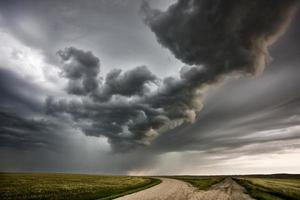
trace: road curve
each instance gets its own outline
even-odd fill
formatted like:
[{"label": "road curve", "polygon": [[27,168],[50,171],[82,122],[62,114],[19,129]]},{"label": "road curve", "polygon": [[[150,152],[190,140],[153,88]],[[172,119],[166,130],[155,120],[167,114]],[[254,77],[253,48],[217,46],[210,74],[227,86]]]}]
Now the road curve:
[{"label": "road curve", "polygon": [[162,183],[148,189],[132,194],[122,197],[118,198],[118,200],[255,200],[245,193],[245,189],[239,185],[234,181],[230,178],[226,178],[225,180],[220,183],[213,185],[208,191],[199,190],[187,183],[179,180],[164,178],[160,178],[162,181]]},{"label": "road curve", "polygon": [[191,186],[185,182],[173,179],[165,178],[158,178],[162,180],[163,181],[159,184],[155,186],[145,190],[125,196],[116,199],[121,200],[171,200],[180,200],[189,199],[190,196],[196,189]]}]

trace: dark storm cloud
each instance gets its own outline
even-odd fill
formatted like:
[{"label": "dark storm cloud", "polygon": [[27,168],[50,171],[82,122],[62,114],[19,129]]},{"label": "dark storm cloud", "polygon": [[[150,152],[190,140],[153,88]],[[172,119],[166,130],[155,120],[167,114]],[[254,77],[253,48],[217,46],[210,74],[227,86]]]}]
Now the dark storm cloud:
[{"label": "dark storm cloud", "polygon": [[71,47],[64,50],[57,51],[63,63],[62,68],[62,75],[68,78],[68,84],[67,89],[68,93],[72,94],[81,95],[86,95],[96,90],[98,86],[98,82],[97,77],[100,70],[100,62],[98,58],[94,56],[91,52],[85,52],[81,50]]},{"label": "dark storm cloud", "polygon": [[98,76],[100,71],[100,60],[90,52],[86,52],[82,50],[72,47],[62,50],[58,51],[58,55],[59,55],[63,63],[62,68],[62,75],[68,79],[68,84],[67,89],[68,93],[72,94],[81,95],[85,95],[92,94],[96,98],[102,101],[107,101],[114,95],[132,96],[135,95],[143,95],[147,92],[149,92],[149,89],[146,84],[149,83],[154,83],[157,81],[157,77],[152,73],[148,70],[146,66],[140,66],[122,73],[122,70],[118,69],[114,69],[108,73],[105,79],[105,82],[102,86],[101,81],[101,77]]},{"label": "dark storm cloud", "polygon": [[206,69],[205,73],[200,74],[209,81],[221,75],[237,71],[253,74],[261,72],[265,66],[268,56],[267,47],[280,36],[288,24],[293,14],[297,0],[276,0],[274,1],[262,0],[249,1],[245,0],[232,0],[228,1],[216,0],[180,0],[174,4],[165,12],[157,10],[152,10],[145,1],[142,8],[145,14],[145,21],[156,35],[159,42],[170,50],[177,58],[188,64],[205,65]]},{"label": "dark storm cloud", "polygon": [[[122,150],[141,144],[148,144],[161,133],[181,125],[187,122],[194,122],[202,107],[203,98],[202,94],[205,86],[218,82],[226,76],[235,73],[256,74],[264,69],[268,55],[267,48],[273,42],[283,33],[291,20],[297,1],[284,1],[278,0],[269,5],[269,1],[254,1],[250,3],[246,1],[232,1],[225,3],[221,1],[179,1],[173,5],[165,12],[150,9],[146,3],[142,6],[146,16],[146,22],[154,32],[161,43],[172,51],[176,57],[189,64],[196,64],[193,66],[181,68],[180,78],[166,77],[156,90],[152,91],[146,89],[146,83],[154,83],[158,79],[145,67],[139,67],[123,73],[119,70],[114,70],[108,73],[104,83],[99,82],[96,78],[99,72],[98,59],[90,53],[73,48],[68,48],[64,51],[60,51],[59,55],[64,59],[62,55],[67,54],[65,64],[63,68],[69,81],[69,87],[82,94],[86,94],[93,91],[92,98],[73,101],[48,99],[47,104],[48,113],[57,114],[61,112],[70,114],[77,122],[83,131],[88,135],[107,137],[115,149]],[[86,74],[92,74],[93,90],[84,90],[82,84],[85,78],[91,78]],[[91,73],[86,73],[86,69],[94,69],[89,67],[90,59],[95,60],[92,64],[98,70]],[[69,56],[69,49],[73,52],[77,52],[75,56]],[[74,57],[76,62],[69,61],[69,57]],[[87,61],[88,64],[83,64],[82,60]],[[81,58],[77,58],[79,54]]]},{"label": "dark storm cloud", "polygon": [[25,77],[23,77],[12,71],[1,68],[0,71],[0,104],[1,102],[0,111],[0,143],[1,149],[7,148],[25,150],[30,150],[38,148],[43,149],[55,149],[55,145],[57,145],[62,137],[55,134],[62,130],[62,127],[48,120],[40,119],[44,109],[44,100],[40,96],[47,92],[32,83]]},{"label": "dark storm cloud", "polygon": [[149,92],[149,88],[145,85],[148,83],[154,83],[157,81],[157,77],[152,73],[150,72],[146,66],[141,66],[127,71],[122,74],[122,70],[118,69],[110,71],[107,75],[105,80],[105,84],[101,89],[100,93],[96,95],[96,97],[101,99],[106,100],[110,99],[113,95],[117,94],[125,96],[141,95],[141,96],[148,92]]},{"label": "dark storm cloud", "polygon": [[[95,101],[80,101],[54,100],[51,98],[47,98],[47,113],[59,116],[61,112],[68,114],[76,121],[78,126],[88,135],[93,136],[106,136],[116,150],[131,148],[134,145],[147,144],[154,136],[146,132],[150,129],[147,124],[150,116],[157,116],[158,111],[140,103],[130,102],[124,99],[116,100],[102,103]],[[154,124],[159,117],[152,119]]]},{"label": "dark storm cloud", "polygon": [[237,74],[242,74],[255,75],[262,72],[269,58],[268,53],[268,46],[277,40],[285,31],[289,24],[296,9],[296,5],[299,1],[284,1],[280,0],[272,2],[268,1],[222,1],[218,0],[212,1],[185,1],[181,0],[171,6],[165,12],[151,9],[145,1],[142,7],[145,16],[145,22],[155,34],[159,42],[170,50],[177,58],[190,65],[196,65],[189,68],[187,66],[181,70],[180,79],[177,81],[171,78],[165,80],[166,89],[155,96],[152,105],[154,107],[162,107],[167,110],[171,119],[183,119],[187,121],[194,121],[202,106],[202,96],[201,91],[206,85],[210,85],[218,82],[228,75]]},{"label": "dark storm cloud", "polygon": [[10,148],[28,149],[37,148],[46,149],[50,149],[54,148],[53,144],[51,141],[55,140],[53,132],[57,131],[52,124],[52,126],[48,121],[29,119],[23,118],[12,113],[0,111],[0,138],[1,148],[9,147]]},{"label": "dark storm cloud", "polygon": [[[162,172],[165,166],[165,173],[177,173],[185,167],[196,166],[207,167],[213,171],[216,164],[222,164],[230,159],[254,154],[269,153],[273,155],[290,148],[299,149],[299,127],[300,122],[299,97],[299,18],[292,28],[298,30],[285,36],[282,42],[276,44],[271,55],[275,57],[272,65],[263,76],[254,79],[227,80],[224,75],[233,73],[254,74],[261,72],[268,57],[266,49],[272,36],[280,35],[288,23],[289,7],[294,1],[274,1],[271,6],[266,6],[272,1],[226,1],[226,5],[221,1],[178,1],[165,12],[151,9],[145,5],[146,21],[154,34],[150,31],[137,14],[141,1],[137,0],[85,1],[54,1],[13,0],[0,2],[0,25],[2,30],[34,50],[41,50],[47,60],[56,60],[58,56],[61,60],[62,77],[68,82],[66,89],[71,95],[55,93],[46,100],[46,110],[50,116],[43,116],[40,100],[46,98],[48,92],[31,83],[30,78],[17,75],[13,66],[4,66],[7,70],[1,69],[0,74],[0,131],[0,155],[1,159],[0,170],[38,170],[113,173],[122,173],[157,169],[156,173]],[[168,50],[181,60],[193,66],[182,67],[179,77],[158,78],[153,72],[165,77],[165,72],[173,71],[177,73],[178,68],[169,57]],[[125,151],[141,145],[151,145],[131,152]],[[108,141],[114,150],[124,154],[109,153]],[[122,71],[118,69],[109,71],[110,67],[122,67]],[[218,85],[219,80],[226,80],[225,85]],[[175,154],[181,154],[174,160],[170,159]],[[161,50],[160,44],[166,47],[167,51]],[[67,46],[78,46],[79,48],[69,48],[63,49]],[[214,85],[204,92],[206,85]],[[58,49],[62,49],[58,54],[54,57]],[[146,63],[149,68],[140,66]],[[156,36],[159,43],[154,42]],[[101,77],[101,73],[108,75]]]},{"label": "dark storm cloud", "polygon": [[[136,100],[130,100],[127,98],[139,98],[151,90],[147,84],[151,83],[155,84],[158,80],[145,66],[137,67],[121,74],[121,70],[113,70],[107,75],[103,84],[100,77],[98,77],[99,69],[99,59],[94,56],[91,52],[86,52],[72,47],[58,52],[63,61],[62,70],[63,74],[68,81],[68,86],[67,91],[72,94],[82,94],[82,100],[57,100],[51,97],[47,99],[46,104],[47,113],[57,115],[60,113],[68,113],[77,122],[79,127],[88,135],[99,136],[106,136],[113,145],[117,148],[123,149],[124,147],[129,148],[134,144],[146,144],[156,135],[152,131],[150,126],[156,127],[160,126],[165,118],[159,115],[160,111],[151,107],[146,103]],[[86,80],[92,80],[94,88],[85,86]]]},{"label": "dark storm cloud", "polygon": [[[275,149],[284,149],[288,144],[300,139],[299,131],[300,117],[300,94],[298,88],[300,83],[298,78],[299,70],[298,65],[294,65],[287,72],[285,67],[280,65],[275,65],[275,68],[269,73],[257,78],[254,82],[253,79],[227,81],[227,83],[214,89],[204,101],[205,107],[199,114],[197,121],[191,125],[186,125],[167,132],[160,137],[154,142],[153,146],[158,152],[181,151],[191,151],[222,152],[228,154],[240,152],[237,156],[254,154],[263,148],[265,153],[271,152]],[[273,144],[271,149],[269,144],[277,141],[280,145]],[[245,146],[250,147],[242,150]]]},{"label": "dark storm cloud", "polygon": [[[171,77],[164,79],[162,83],[144,66],[134,68],[123,73],[119,70],[113,70],[107,74],[103,84],[100,77],[97,77],[99,66],[95,64],[100,60],[94,57],[91,52],[87,52],[71,47],[63,51],[59,51],[59,55],[63,58],[63,73],[68,80],[68,88],[76,88],[82,94],[87,94],[80,100],[57,100],[53,98],[48,98],[46,102],[47,112],[49,114],[59,115],[59,113],[67,113],[76,121],[78,125],[87,135],[107,137],[116,150],[131,148],[137,145],[149,144],[160,132],[179,125],[186,121],[193,122],[195,119],[195,110],[189,110],[189,105],[198,111],[202,108],[198,105],[197,98],[201,98],[202,95],[193,90],[189,91],[185,89],[189,86],[189,79],[192,79],[193,74],[201,72],[197,67],[189,68],[184,68],[181,72],[181,79],[176,79]],[[97,67],[97,73],[91,73],[96,86],[90,91],[85,90],[83,86],[80,85],[89,73],[89,70],[94,70],[92,66]],[[153,93],[150,88],[150,83],[159,86]],[[184,101],[183,97],[193,99],[187,103],[182,101]],[[90,62],[91,59],[97,61],[95,62]],[[80,84],[74,84],[74,80]],[[72,52],[76,52],[75,56]]]}]

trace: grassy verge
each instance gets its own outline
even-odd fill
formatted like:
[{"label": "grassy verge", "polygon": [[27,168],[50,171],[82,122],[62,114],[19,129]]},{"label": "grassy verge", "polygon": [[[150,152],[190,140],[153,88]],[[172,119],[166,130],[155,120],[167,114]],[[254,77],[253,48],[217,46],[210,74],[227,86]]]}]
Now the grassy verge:
[{"label": "grassy verge", "polygon": [[97,200],[109,200],[120,197],[134,193],[140,191],[144,190],[159,184],[161,183],[161,180],[159,179],[153,178],[149,178],[151,181],[152,182],[147,185],[141,187],[135,188],[119,194],[113,195],[99,199]]},{"label": "grassy verge", "polygon": [[120,176],[104,176],[90,175],[68,174],[56,174],[34,173],[0,173],[0,200],[13,200],[17,199],[21,200],[58,199],[86,200],[103,199],[111,199],[144,189],[160,183],[160,180],[152,178],[144,177]]},{"label": "grassy verge", "polygon": [[282,199],[273,195],[269,193],[270,192],[264,189],[265,188],[258,187],[252,184],[247,180],[241,179],[234,179],[235,181],[246,189],[250,196],[258,200],[282,200]]},{"label": "grassy verge", "polygon": [[248,178],[244,179],[235,179],[239,184],[246,188],[246,189],[251,196],[256,199],[261,200],[287,200],[285,199],[292,200],[300,200],[300,180],[290,179],[281,179],[261,178]]},{"label": "grassy verge", "polygon": [[210,188],[213,185],[223,181],[224,179],[224,177],[209,177],[191,176],[173,176],[169,178],[172,178],[180,180],[187,182],[191,184],[195,187],[201,190],[206,190]]}]

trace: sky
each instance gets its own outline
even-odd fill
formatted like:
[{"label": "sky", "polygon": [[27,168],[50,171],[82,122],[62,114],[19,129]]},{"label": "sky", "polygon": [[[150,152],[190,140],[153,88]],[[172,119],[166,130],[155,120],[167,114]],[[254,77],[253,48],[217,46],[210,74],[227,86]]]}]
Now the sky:
[{"label": "sky", "polygon": [[218,0],[151,0],[147,1],[137,0],[45,0],[41,1],[27,0],[2,0],[0,4],[0,91],[0,171],[29,171],[145,175],[194,174],[204,175],[219,174],[286,173],[300,173],[300,91],[299,87],[300,57],[300,15],[297,11],[299,0],[252,0],[232,0],[228,1]]}]

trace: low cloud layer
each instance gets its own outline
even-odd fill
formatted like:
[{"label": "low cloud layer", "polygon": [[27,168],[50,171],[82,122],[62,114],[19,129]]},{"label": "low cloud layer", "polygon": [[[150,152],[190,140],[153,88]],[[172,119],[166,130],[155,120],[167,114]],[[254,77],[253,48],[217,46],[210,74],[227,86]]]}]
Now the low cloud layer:
[{"label": "low cloud layer", "polygon": [[17,149],[35,149],[33,148],[40,149],[55,149],[56,139],[60,137],[55,136],[55,132],[60,129],[57,125],[47,121],[43,120],[27,119],[8,112],[0,111],[0,143],[2,144],[2,148],[13,148],[17,147]]}]

